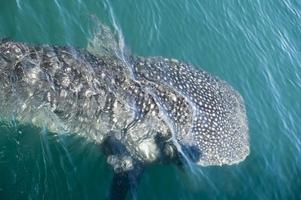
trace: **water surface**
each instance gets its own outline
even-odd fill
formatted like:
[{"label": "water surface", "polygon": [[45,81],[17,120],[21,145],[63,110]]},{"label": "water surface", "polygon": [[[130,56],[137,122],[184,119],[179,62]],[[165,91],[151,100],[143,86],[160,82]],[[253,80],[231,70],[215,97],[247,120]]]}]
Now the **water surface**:
[{"label": "water surface", "polygon": [[[70,1],[46,0],[42,1],[34,0],[0,0],[0,36],[31,43],[69,45],[85,48],[89,40],[93,37],[96,19],[111,27],[117,38],[122,36],[128,49],[137,55],[148,56],[158,55],[176,58],[195,65],[227,81],[242,94],[245,100],[250,130],[251,153],[246,160],[238,165],[218,167],[203,167],[195,179],[190,178],[174,166],[152,166],[147,169],[138,188],[137,199],[286,199],[301,199],[300,191],[301,185],[301,60],[301,2],[296,0],[231,0],[227,1],[205,0],[114,0],[92,1],[74,0]],[[109,187],[112,171],[107,165],[97,146],[88,144],[84,140],[70,136],[62,137],[54,137],[43,130],[27,125],[9,124],[0,123],[0,199],[103,199]]]}]

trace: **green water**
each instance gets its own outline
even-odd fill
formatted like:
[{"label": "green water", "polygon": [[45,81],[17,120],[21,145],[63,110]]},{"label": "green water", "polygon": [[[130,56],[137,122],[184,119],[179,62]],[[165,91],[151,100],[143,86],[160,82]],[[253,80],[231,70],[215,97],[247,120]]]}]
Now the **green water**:
[{"label": "green water", "polygon": [[[234,166],[212,167],[205,167],[192,179],[173,166],[152,166],[147,169],[139,185],[137,199],[256,199],[301,199],[301,63],[301,3],[297,0],[229,0],[225,1],[209,0],[120,0],[105,1],[85,0],[0,0],[0,36],[26,42],[68,45],[86,47],[89,38],[93,37],[95,18],[113,28],[117,36],[121,32],[127,46],[134,54],[146,56],[157,55],[177,58],[201,67],[227,81],[241,93],[245,100],[249,122],[251,153],[244,162]],[[29,126],[0,124],[0,199],[104,199],[109,186],[112,173],[98,147],[77,138],[68,137],[58,138],[48,135],[42,130]]]}]

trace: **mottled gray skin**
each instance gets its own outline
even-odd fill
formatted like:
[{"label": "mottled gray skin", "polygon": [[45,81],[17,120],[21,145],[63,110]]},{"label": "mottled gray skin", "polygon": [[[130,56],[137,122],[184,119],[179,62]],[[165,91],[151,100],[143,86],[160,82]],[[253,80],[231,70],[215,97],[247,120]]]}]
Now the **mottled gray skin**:
[{"label": "mottled gray skin", "polygon": [[[154,145],[156,137],[169,139],[170,135],[169,128],[159,115],[159,110],[151,95],[144,92],[139,84],[131,79],[128,69],[124,63],[114,57],[106,57],[98,58],[83,50],[79,50],[69,47],[43,46],[39,47],[29,46],[25,44],[8,41],[0,44],[0,75],[1,79],[0,110],[3,118],[12,117],[23,123],[32,123],[39,127],[45,127],[55,133],[74,133],[101,144],[109,137],[117,138],[126,148],[129,157],[146,162],[152,162],[160,159],[158,146]],[[113,157],[107,161],[117,160]]]},{"label": "mottled gray skin", "polygon": [[5,120],[15,119],[23,123],[31,123],[39,127],[45,127],[56,134],[69,133],[77,134],[102,146],[108,157],[108,163],[112,165],[116,173],[135,169],[137,163],[144,164],[158,162],[175,162],[185,159],[204,166],[230,164],[237,163],[245,159],[249,152],[248,130],[245,110],[242,98],[233,88],[223,81],[189,65],[173,59],[165,59],[160,57],[146,58],[130,56],[127,64],[115,56],[95,56],[86,51],[68,47],[48,46],[32,46],[22,43],[3,40],[0,44],[0,116]]}]

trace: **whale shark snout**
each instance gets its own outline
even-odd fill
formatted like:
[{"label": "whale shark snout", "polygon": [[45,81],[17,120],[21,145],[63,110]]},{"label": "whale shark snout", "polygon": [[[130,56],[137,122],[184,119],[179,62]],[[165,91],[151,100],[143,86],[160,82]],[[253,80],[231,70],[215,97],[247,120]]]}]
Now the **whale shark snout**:
[{"label": "whale shark snout", "polygon": [[183,151],[188,153],[195,163],[205,166],[210,165],[220,165],[237,163],[245,159],[249,152],[249,145],[248,130],[246,112],[243,100],[240,94],[224,81],[200,69],[174,59],[169,59],[157,57],[151,58],[138,58],[135,67],[135,72],[138,78],[143,84],[145,89],[151,93],[156,101],[160,106],[165,119],[171,128],[175,139],[182,147]]}]

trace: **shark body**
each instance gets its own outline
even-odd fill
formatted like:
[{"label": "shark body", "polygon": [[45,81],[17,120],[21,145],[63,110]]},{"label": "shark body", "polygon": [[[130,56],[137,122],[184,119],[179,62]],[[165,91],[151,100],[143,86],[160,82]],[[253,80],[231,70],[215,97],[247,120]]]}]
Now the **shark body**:
[{"label": "shark body", "polygon": [[0,43],[0,110],[2,119],[9,119],[12,115],[17,120],[23,123],[31,123],[39,127],[45,127],[50,131],[58,134],[67,133],[77,134],[100,145],[108,157],[107,162],[113,167],[115,174],[109,199],[124,199],[130,187],[130,181],[141,176],[144,166],[151,163],[166,162],[182,163],[188,160],[201,166],[231,164],[241,162],[249,153],[249,143],[246,113],[242,97],[230,85],[206,72],[178,60],[155,57],[149,58],[130,56],[127,63],[115,56],[96,56],[85,50],[68,47],[53,46],[49,45],[35,46],[3,39]]}]

